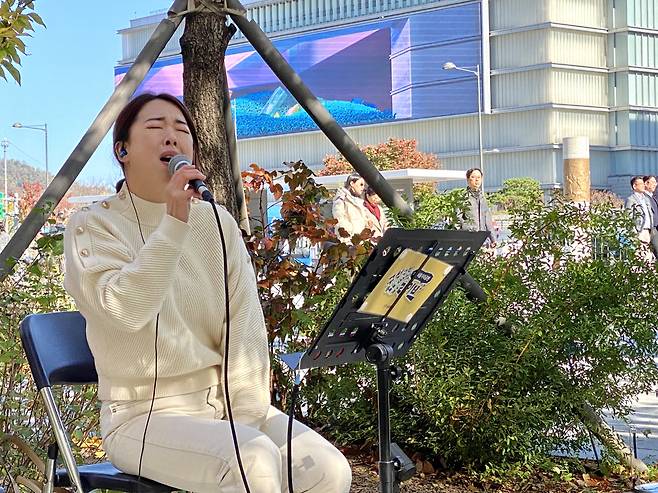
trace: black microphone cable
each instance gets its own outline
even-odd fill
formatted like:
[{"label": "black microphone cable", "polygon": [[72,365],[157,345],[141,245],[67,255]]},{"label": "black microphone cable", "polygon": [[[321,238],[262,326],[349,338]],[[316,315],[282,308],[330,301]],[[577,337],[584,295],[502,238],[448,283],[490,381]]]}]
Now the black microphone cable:
[{"label": "black microphone cable", "polygon": [[[200,180],[192,180],[189,185],[201,194],[203,200],[209,203],[213,209],[222,248],[223,260],[224,293],[225,297],[225,318],[226,322],[224,360],[224,390],[226,405],[231,431],[234,448],[242,480],[246,493],[251,493],[248,483],[241,457],[237,435],[230,400],[228,380],[229,352],[230,328],[229,291],[228,280],[228,272],[227,251],[225,239],[219,216],[217,210],[217,206],[211,193],[205,184]],[[179,154],[172,157],[168,164],[168,169],[170,176],[183,166],[188,164],[192,164],[192,160],[183,154]]]},{"label": "black microphone cable", "polygon": [[295,378],[295,380],[292,391],[288,420],[287,441],[287,455],[288,489],[289,493],[293,493],[292,460],[292,442],[294,418],[294,413],[295,405],[299,390],[300,384]]},{"label": "black microphone cable", "polygon": [[225,239],[216,205],[214,200],[207,200],[210,204],[213,210],[216,221],[221,243],[223,256],[223,270],[224,284],[225,306],[225,319],[226,323],[225,336],[224,365],[224,391],[227,410],[235,452],[242,480],[246,493],[251,493],[241,458],[238,440],[231,406],[228,381],[229,351],[230,320],[229,297],[228,272],[227,251]]},{"label": "black microphone cable", "polygon": [[[239,468],[246,493],[251,493],[246,476],[241,458],[238,440],[230,402],[228,382],[228,367],[230,322],[228,277],[227,252],[225,239],[216,207],[214,201],[207,201],[211,204],[217,224],[221,242],[223,255],[223,268],[225,299],[225,311],[226,323],[225,346],[224,377],[224,391],[234,447]],[[159,317],[159,312],[156,317],[154,352],[154,379],[152,396],[142,439],[138,469],[138,484],[141,479],[141,474],[145,444],[149,423],[151,418],[157,389],[158,371],[158,351]],[[138,214],[131,192],[126,181],[126,186],[135,214],[142,243],[146,244]]]},{"label": "black microphone cable", "polygon": [[[226,245],[222,227],[214,200],[207,200],[212,206],[220,236],[223,255],[223,266],[225,301],[225,310],[226,326],[224,359],[224,389],[226,404],[236,457],[239,467],[244,487],[247,493],[250,493],[249,486],[242,462],[239,447],[230,401],[228,381],[229,347],[230,320],[229,305],[228,269],[227,264]],[[294,416],[294,408],[299,389],[300,384],[296,381],[293,388],[289,413],[287,436],[287,455],[288,489],[289,493],[293,493],[292,464],[292,440]]]}]

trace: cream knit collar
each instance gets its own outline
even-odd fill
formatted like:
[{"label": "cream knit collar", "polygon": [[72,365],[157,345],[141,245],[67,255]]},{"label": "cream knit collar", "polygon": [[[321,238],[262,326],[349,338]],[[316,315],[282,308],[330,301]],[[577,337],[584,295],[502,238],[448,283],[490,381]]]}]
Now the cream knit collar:
[{"label": "cream knit collar", "polygon": [[[145,200],[141,198],[134,193],[129,192],[127,184],[124,182],[121,189],[116,196],[119,210],[122,215],[134,222],[138,222],[135,216],[135,209],[136,209],[140,224],[150,226],[158,226],[166,212],[166,203],[156,203]],[[133,209],[133,202],[135,207]]]}]

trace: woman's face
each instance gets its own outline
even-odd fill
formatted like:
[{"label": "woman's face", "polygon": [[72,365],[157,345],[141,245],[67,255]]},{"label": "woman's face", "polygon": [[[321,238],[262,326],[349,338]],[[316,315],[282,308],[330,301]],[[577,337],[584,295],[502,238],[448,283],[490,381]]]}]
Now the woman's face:
[{"label": "woman's face", "polygon": [[352,194],[356,196],[363,197],[363,195],[365,187],[365,182],[363,178],[360,178],[350,183],[350,190]]},{"label": "woman's face", "polygon": [[171,157],[178,154],[184,154],[193,159],[194,148],[192,136],[184,116],[180,109],[170,102],[160,99],[155,99],[144,105],[130,128],[128,141],[123,143],[127,152],[126,156],[122,159],[127,179],[131,190],[146,200],[161,201],[164,187],[169,181],[168,163]]},{"label": "woman's face", "polygon": [[376,193],[371,193],[373,194],[366,195],[366,198],[370,203],[378,205],[381,203],[381,199],[380,198]]}]

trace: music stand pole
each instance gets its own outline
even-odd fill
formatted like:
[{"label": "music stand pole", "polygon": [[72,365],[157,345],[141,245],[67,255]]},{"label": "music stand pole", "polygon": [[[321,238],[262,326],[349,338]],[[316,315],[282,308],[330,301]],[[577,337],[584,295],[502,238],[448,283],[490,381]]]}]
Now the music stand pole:
[{"label": "music stand pole", "polygon": [[380,478],[380,493],[399,493],[399,482],[396,477],[396,468],[392,457],[391,448],[390,417],[390,400],[391,382],[394,371],[390,364],[393,353],[392,347],[383,343],[375,343],[368,348],[366,354],[366,360],[377,366],[378,412],[379,450],[379,459],[378,466]]}]

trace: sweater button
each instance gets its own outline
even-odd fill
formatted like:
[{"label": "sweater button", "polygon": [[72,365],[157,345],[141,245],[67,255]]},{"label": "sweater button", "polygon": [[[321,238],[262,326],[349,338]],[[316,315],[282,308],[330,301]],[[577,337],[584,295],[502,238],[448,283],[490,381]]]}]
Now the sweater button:
[{"label": "sweater button", "polygon": [[101,205],[104,209],[108,209],[110,208],[110,204],[106,201],[102,201]]},{"label": "sweater button", "polygon": [[88,257],[89,255],[89,251],[87,249],[83,249],[80,251],[80,255],[84,257]]},{"label": "sweater button", "polygon": [[76,230],[75,230],[77,234],[81,234],[84,233],[84,227],[80,226],[76,227]]}]

